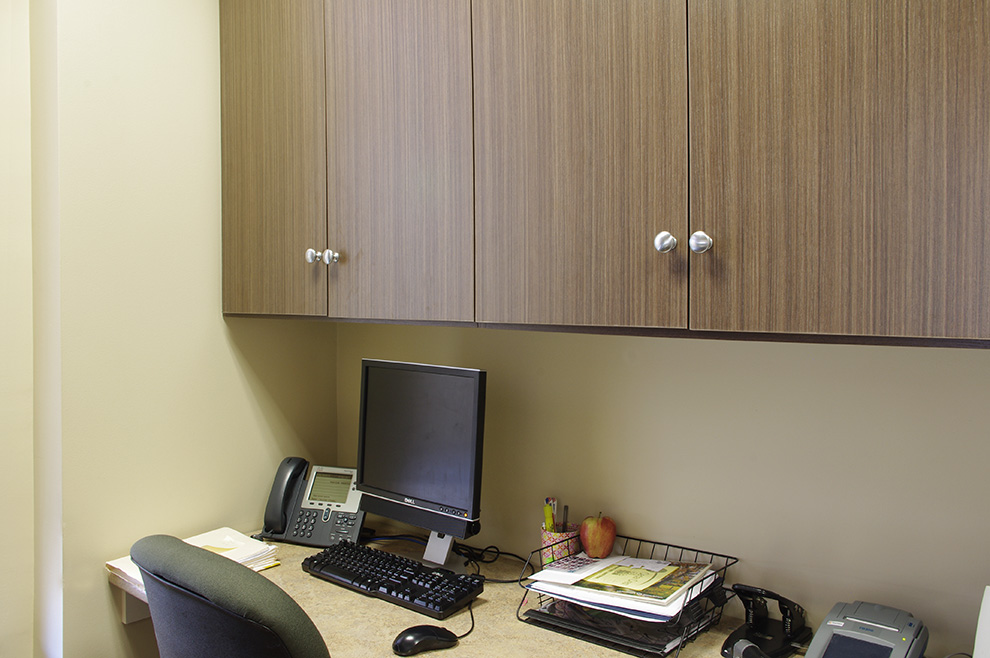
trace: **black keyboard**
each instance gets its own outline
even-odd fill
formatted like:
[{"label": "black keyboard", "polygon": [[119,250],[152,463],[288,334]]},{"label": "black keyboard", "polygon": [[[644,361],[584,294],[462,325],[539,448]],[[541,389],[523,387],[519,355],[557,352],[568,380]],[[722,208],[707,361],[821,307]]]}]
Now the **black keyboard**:
[{"label": "black keyboard", "polygon": [[314,576],[359,592],[385,600],[437,619],[444,619],[465,606],[483,591],[484,578],[478,575],[458,574],[443,568],[427,566],[414,560],[377,549],[358,545],[348,541],[343,541],[303,560],[302,569]]}]

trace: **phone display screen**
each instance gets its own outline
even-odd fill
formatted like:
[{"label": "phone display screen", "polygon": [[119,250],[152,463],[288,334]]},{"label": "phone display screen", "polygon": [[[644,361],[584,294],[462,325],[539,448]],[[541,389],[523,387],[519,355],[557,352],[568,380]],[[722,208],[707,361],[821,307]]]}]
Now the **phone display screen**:
[{"label": "phone display screen", "polygon": [[352,481],[351,475],[343,473],[316,472],[313,476],[314,478],[308,500],[312,502],[333,503],[344,503],[347,499]]}]

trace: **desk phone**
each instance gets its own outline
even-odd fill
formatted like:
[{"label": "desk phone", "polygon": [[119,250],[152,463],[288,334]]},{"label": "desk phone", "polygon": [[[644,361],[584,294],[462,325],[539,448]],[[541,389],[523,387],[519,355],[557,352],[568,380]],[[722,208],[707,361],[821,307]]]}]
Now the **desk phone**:
[{"label": "desk phone", "polygon": [[264,528],[256,537],[316,547],[328,547],[345,539],[357,543],[364,520],[364,512],[359,509],[361,494],[356,487],[356,469],[314,465],[310,467],[309,462],[299,457],[288,457],[281,462],[275,476],[265,511]]}]

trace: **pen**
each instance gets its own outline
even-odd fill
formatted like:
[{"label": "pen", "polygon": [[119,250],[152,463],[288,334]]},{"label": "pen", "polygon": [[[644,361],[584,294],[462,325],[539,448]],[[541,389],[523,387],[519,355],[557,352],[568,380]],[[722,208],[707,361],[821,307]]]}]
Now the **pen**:
[{"label": "pen", "polygon": [[544,516],[545,514],[544,528],[549,532],[553,532],[555,528],[554,527],[554,522],[552,508],[549,502],[546,502],[544,506]]}]

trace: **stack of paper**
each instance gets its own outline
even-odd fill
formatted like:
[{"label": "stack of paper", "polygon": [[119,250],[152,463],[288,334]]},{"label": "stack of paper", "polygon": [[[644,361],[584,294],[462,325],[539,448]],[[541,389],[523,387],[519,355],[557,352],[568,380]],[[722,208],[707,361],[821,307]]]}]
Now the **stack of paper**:
[{"label": "stack of paper", "polygon": [[686,604],[698,596],[715,580],[716,574],[707,563],[654,560],[615,556],[593,561],[582,553],[553,563],[530,578],[534,581],[525,586],[532,590],[578,604],[646,621],[666,622],[676,616]]},{"label": "stack of paper", "polygon": [[186,542],[225,556],[256,571],[260,571],[278,564],[275,545],[256,540],[229,528],[221,528],[186,539]]},{"label": "stack of paper", "polygon": [[[257,571],[278,565],[276,546],[256,540],[234,530],[225,527],[185,539],[187,543],[201,547],[224,556]],[[144,586],[139,569],[128,555],[106,563],[106,567],[111,574],[121,580],[126,589],[144,592]]]}]

